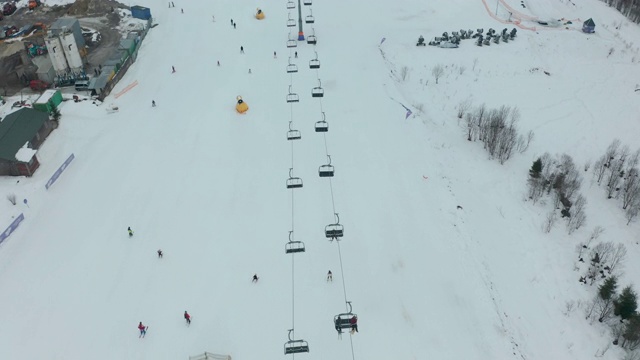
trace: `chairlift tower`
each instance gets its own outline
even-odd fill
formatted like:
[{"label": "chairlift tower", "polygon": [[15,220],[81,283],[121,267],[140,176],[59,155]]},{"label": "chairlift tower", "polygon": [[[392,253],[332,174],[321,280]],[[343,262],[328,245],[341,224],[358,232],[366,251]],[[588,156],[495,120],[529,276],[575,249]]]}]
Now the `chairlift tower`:
[{"label": "chairlift tower", "polygon": [[302,11],[301,1],[299,0],[298,1],[298,22],[299,30],[298,37],[298,41],[304,41],[305,39],[303,28]]}]

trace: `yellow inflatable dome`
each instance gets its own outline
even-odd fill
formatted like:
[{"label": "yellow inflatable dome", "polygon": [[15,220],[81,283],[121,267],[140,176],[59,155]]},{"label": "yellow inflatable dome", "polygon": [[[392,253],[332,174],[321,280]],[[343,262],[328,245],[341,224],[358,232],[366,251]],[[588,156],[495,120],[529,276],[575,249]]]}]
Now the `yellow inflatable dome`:
[{"label": "yellow inflatable dome", "polygon": [[259,8],[257,8],[256,16],[255,14],[256,19],[261,20],[265,18],[265,15],[263,11]]},{"label": "yellow inflatable dome", "polygon": [[249,109],[248,105],[244,102],[241,96],[237,96],[237,100],[236,111],[241,114],[243,114]]}]

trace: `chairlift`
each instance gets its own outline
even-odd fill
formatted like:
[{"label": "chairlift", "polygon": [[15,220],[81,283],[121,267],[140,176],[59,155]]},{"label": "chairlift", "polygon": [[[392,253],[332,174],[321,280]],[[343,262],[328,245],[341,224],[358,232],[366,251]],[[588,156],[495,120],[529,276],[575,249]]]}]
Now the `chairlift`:
[{"label": "chairlift", "polygon": [[296,22],[295,19],[291,18],[291,16],[289,12],[287,23],[287,27],[294,27],[296,26]]},{"label": "chairlift", "polygon": [[341,237],[343,237],[344,232],[343,227],[339,222],[339,217],[338,213],[335,213],[336,221],[336,223],[330,224],[325,227],[325,232],[326,238],[328,238],[332,240],[335,240]]},{"label": "chairlift", "polygon": [[305,17],[305,23],[309,24],[313,24],[315,21],[315,19],[313,15],[312,16],[312,11],[310,8],[310,13],[309,15]]},{"label": "chairlift", "polygon": [[301,178],[297,177],[293,177],[292,174],[293,168],[290,168],[289,175],[289,177],[286,182],[286,186],[288,189],[301,188],[303,187],[303,183]]},{"label": "chairlift", "polygon": [[303,340],[292,340],[291,338],[291,334],[294,330],[290,328],[288,336],[289,340],[284,345],[284,349],[285,355],[290,354],[294,354],[298,353],[309,352],[309,347],[307,342]]},{"label": "chairlift", "polygon": [[330,155],[327,155],[328,161],[328,163],[319,167],[319,176],[322,177],[333,177],[334,175],[334,166],[331,165],[331,159]]},{"label": "chairlift", "polygon": [[305,252],[305,246],[303,242],[299,241],[293,241],[292,239],[293,231],[289,231],[289,241],[285,246],[285,253],[287,254],[294,253]]},{"label": "chairlift", "polygon": [[289,85],[289,92],[287,95],[286,99],[287,103],[299,102],[299,98],[298,94],[292,92],[291,87],[291,85]]},{"label": "chairlift", "polygon": [[317,39],[315,35],[309,35],[307,38],[307,44],[317,45]]},{"label": "chairlift", "polygon": [[287,48],[292,48],[297,47],[297,41],[294,39],[289,38],[286,44]]},{"label": "chairlift", "polygon": [[357,325],[357,315],[352,312],[351,302],[347,300],[347,304],[349,308],[349,312],[339,314],[334,317],[334,326],[337,332],[341,334],[343,329],[351,329],[355,326],[351,322],[354,317],[355,317]]},{"label": "chairlift", "polygon": [[311,95],[312,93],[312,97],[323,97],[324,95],[324,90],[321,86],[321,82],[319,78],[318,80],[319,84],[317,87],[312,88]]},{"label": "chairlift", "polygon": [[289,0],[286,5],[287,9],[294,9],[296,7],[294,2],[292,1],[294,0]]},{"label": "chairlift", "polygon": [[328,132],[328,128],[329,128],[328,124],[325,120],[325,114],[326,113],[322,112],[322,120],[315,123],[315,132]]},{"label": "chairlift", "polygon": [[312,0],[304,0],[303,3],[304,5],[308,6],[312,5]]},{"label": "chairlift", "polygon": [[298,68],[296,64],[291,63],[291,57],[289,57],[289,61],[288,64],[286,68],[286,72],[289,73],[296,73],[298,72]]},{"label": "chairlift", "polygon": [[292,129],[292,121],[290,121],[289,124],[289,130],[287,133],[287,140],[297,140],[301,139],[301,132],[298,130],[296,130]]},{"label": "chairlift", "polygon": [[320,67],[320,62],[318,59],[317,52],[315,52],[316,55],[314,59],[310,60],[309,64],[309,68],[312,69],[319,69]]}]

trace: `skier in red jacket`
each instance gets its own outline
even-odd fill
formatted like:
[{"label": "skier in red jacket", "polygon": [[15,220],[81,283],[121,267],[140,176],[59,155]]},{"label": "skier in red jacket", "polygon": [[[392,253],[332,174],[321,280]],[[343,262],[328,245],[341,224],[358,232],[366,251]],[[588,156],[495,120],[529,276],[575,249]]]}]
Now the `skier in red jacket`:
[{"label": "skier in red jacket", "polygon": [[148,327],[142,324],[144,323],[140,322],[139,323],[138,328],[140,332],[140,336],[138,337],[144,337],[146,335],[146,331]]},{"label": "skier in red jacket", "polygon": [[187,311],[184,312],[184,317],[186,321],[187,325],[190,325],[191,321],[191,318],[190,313],[189,315]]}]

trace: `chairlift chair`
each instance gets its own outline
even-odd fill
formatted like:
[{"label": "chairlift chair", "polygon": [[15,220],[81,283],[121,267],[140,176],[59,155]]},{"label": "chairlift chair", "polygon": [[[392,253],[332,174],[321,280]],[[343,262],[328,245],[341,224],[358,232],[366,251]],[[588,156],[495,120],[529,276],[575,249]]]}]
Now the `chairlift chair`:
[{"label": "chairlift chair", "polygon": [[289,87],[289,92],[286,99],[287,103],[299,102],[299,98],[298,94],[292,92],[291,88],[291,84]]},{"label": "chairlift chair", "polygon": [[311,95],[312,93],[312,97],[323,97],[324,95],[324,90],[321,86],[321,82],[319,78],[318,80],[319,84],[317,87],[312,88]]},{"label": "chairlift chair", "polygon": [[298,68],[296,64],[291,63],[291,57],[289,57],[289,61],[288,64],[286,68],[286,72],[289,73],[296,73],[298,72]]},{"label": "chairlift chair", "polygon": [[291,338],[291,334],[293,330],[294,329],[290,329],[288,337],[290,339],[284,345],[284,351],[285,355],[290,354],[294,354],[298,353],[309,352],[309,347],[307,342],[303,340],[292,340]]},{"label": "chairlift chair", "polygon": [[292,48],[297,47],[297,41],[294,39],[289,39],[286,44],[287,48]]},{"label": "chairlift chair", "polygon": [[291,128],[292,124],[292,121],[290,121],[289,124],[289,130],[287,133],[287,140],[297,140],[301,139],[301,133],[299,130],[295,130]]},{"label": "chairlift chair", "polygon": [[326,226],[325,227],[325,232],[326,238],[333,240],[343,237],[344,231],[343,225],[341,225],[339,221],[339,217],[338,213],[335,213],[336,221],[336,223],[330,224]]},{"label": "chairlift chair", "polygon": [[303,242],[299,241],[294,241],[292,238],[293,231],[289,231],[289,241],[285,246],[285,253],[287,254],[294,253],[305,252],[305,246]]},{"label": "chairlift chair", "polygon": [[312,5],[312,0],[304,0],[303,3],[303,5],[309,6]]},{"label": "chairlift chair", "polygon": [[315,52],[316,55],[314,59],[310,60],[309,64],[309,68],[312,69],[319,69],[320,67],[320,62],[318,59],[317,52]]},{"label": "chairlift chair", "polygon": [[312,11],[310,8],[310,13],[309,15],[305,17],[305,23],[309,24],[313,24],[315,21],[315,19],[313,15],[312,16]]},{"label": "chairlift chair", "polygon": [[293,177],[292,174],[293,168],[290,168],[289,175],[289,177],[286,182],[286,186],[288,189],[301,188],[303,187],[303,183],[301,178],[297,177]]},{"label": "chairlift chair", "polygon": [[291,16],[289,12],[287,23],[287,27],[294,27],[296,26],[296,22],[295,19],[291,18]]},{"label": "chairlift chair", "polygon": [[315,123],[315,132],[328,132],[328,128],[329,128],[328,124],[325,120],[325,114],[326,113],[322,112],[322,120]]},{"label": "chairlift chair", "polygon": [[337,332],[341,334],[343,329],[350,329],[354,326],[351,323],[351,319],[355,316],[357,320],[357,315],[352,312],[352,307],[350,301],[346,302],[350,310],[346,313],[341,313],[335,316],[334,317],[334,326]]},{"label": "chairlift chair", "polygon": [[315,35],[309,35],[307,38],[307,44],[317,45],[317,39]]},{"label": "chairlift chair", "polygon": [[296,7],[294,2],[291,0],[289,0],[286,5],[287,7],[287,9],[294,9]]},{"label": "chairlift chair", "polygon": [[331,164],[331,159],[330,155],[327,155],[328,161],[328,163],[319,167],[319,176],[322,177],[333,177],[334,175],[334,168]]}]

